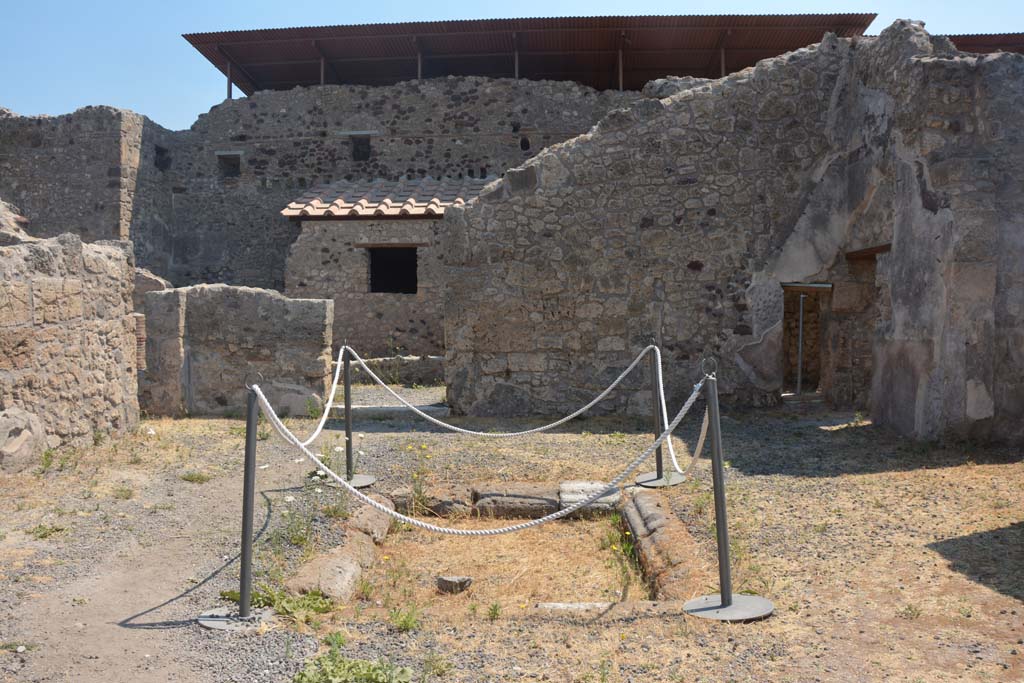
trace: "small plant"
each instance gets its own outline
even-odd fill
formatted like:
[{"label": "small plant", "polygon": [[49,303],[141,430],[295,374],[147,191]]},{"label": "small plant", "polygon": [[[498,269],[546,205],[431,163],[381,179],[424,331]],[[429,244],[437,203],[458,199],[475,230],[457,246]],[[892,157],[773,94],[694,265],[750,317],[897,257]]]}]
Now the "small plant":
[{"label": "small plant", "polygon": [[326,635],[323,639],[324,643],[332,649],[339,649],[345,645],[346,641],[345,635],[341,632],[336,631]]},{"label": "small plant", "polygon": [[308,517],[297,515],[291,515],[284,531],[284,535],[289,544],[301,548],[306,548],[312,544],[313,540],[313,530],[312,521]]},{"label": "small plant", "polygon": [[336,649],[332,649],[328,652],[314,659],[300,672],[293,678],[293,683],[411,683],[413,679],[413,671],[407,667],[400,667],[383,660],[376,662],[346,658]]},{"label": "small plant", "polygon": [[430,653],[423,659],[420,681],[425,683],[432,678],[442,678],[452,671],[453,665],[442,656],[435,653]]},{"label": "small plant", "polygon": [[496,621],[499,617],[501,613],[501,607],[499,603],[495,602],[490,605],[488,609],[487,617],[489,621]]},{"label": "small plant", "polygon": [[119,500],[129,500],[134,497],[134,492],[132,488],[128,486],[119,486],[114,489],[112,493],[113,497]]},{"label": "small plant", "polygon": [[897,617],[908,620],[914,620],[918,618],[922,615],[922,610],[917,606],[913,604],[908,604],[896,612]]},{"label": "small plant", "polygon": [[477,615],[478,609],[478,604],[474,602],[469,604],[468,609],[470,615],[474,617]]},{"label": "small plant", "polygon": [[30,530],[28,534],[39,540],[43,540],[62,532],[66,529],[65,528],[51,525],[40,524]]},{"label": "small plant", "polygon": [[338,519],[343,520],[349,518],[349,511],[348,506],[344,499],[334,503],[326,505],[320,509],[324,516],[329,519]]},{"label": "small plant", "polygon": [[106,435],[101,431],[98,430],[93,432],[92,438],[94,447],[98,447],[105,441]]},{"label": "small plant", "polygon": [[323,416],[323,407],[313,396],[306,399],[306,409],[309,419],[318,420]]},{"label": "small plant", "polygon": [[828,530],[829,524],[828,522],[821,522],[813,525],[813,529],[816,533],[820,534],[824,534]]},{"label": "small plant", "polygon": [[394,628],[400,632],[410,632],[418,629],[421,625],[419,609],[414,604],[406,609],[396,608],[389,611],[389,621]]},{"label": "small plant", "polygon": [[41,474],[45,473],[52,467],[55,455],[55,450],[51,448],[44,451],[41,457],[41,462],[37,473]]},{"label": "small plant", "polygon": [[373,584],[366,579],[361,577],[357,583],[355,594],[361,600],[365,600],[367,601],[371,599],[374,591]]},{"label": "small plant", "polygon": [[[279,616],[292,617],[304,622],[303,616],[308,613],[319,614],[330,612],[333,608],[333,602],[319,591],[312,591],[296,596],[290,595],[285,591],[266,586],[259,586],[252,591],[251,606],[256,608],[271,607]],[[237,603],[241,599],[238,590],[227,590],[220,593],[220,597],[225,600]]]},{"label": "small plant", "polygon": [[199,471],[189,471],[184,473],[180,477],[180,479],[187,482],[201,484],[208,482],[211,478],[211,476]]},{"label": "small plant", "polygon": [[271,429],[262,413],[259,413],[257,421],[257,440],[261,441],[265,441],[269,439],[271,435]]}]

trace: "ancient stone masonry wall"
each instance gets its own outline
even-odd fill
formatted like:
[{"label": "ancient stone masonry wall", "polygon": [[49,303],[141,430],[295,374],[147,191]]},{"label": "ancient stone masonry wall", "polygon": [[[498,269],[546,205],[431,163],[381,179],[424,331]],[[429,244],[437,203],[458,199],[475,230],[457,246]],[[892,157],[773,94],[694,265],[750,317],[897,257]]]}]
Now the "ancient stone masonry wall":
[{"label": "ancient stone masonry wall", "polygon": [[[449,399],[458,412],[564,412],[583,403],[609,383],[645,344],[655,341],[664,349],[673,404],[689,392],[704,353],[721,357],[720,386],[727,394],[750,401],[772,401],[781,385],[782,291],[776,279],[773,291],[751,292],[754,274],[765,268],[768,255],[789,236],[802,208],[800,194],[808,189],[830,146],[826,131],[832,94],[849,57],[849,43],[830,38],[824,44],[763,63],[758,69],[688,89],[664,100],[646,100],[625,111],[612,113],[587,134],[551,148],[507,176],[460,212],[449,209],[449,288],[445,308]],[[613,410],[631,401],[629,387],[602,405]],[[637,410],[648,410],[648,400],[632,394]]]},{"label": "ancient stone masonry wall", "polygon": [[[285,292],[288,296],[302,298],[332,298],[335,305],[333,336],[335,348],[346,342],[365,358],[403,354],[434,355],[443,353],[443,279],[442,256],[436,248],[441,224],[439,220],[348,220],[344,221],[304,221],[301,233],[289,252],[285,274]],[[417,245],[417,293],[370,293],[369,245]]]},{"label": "ancient stone masonry wall", "polygon": [[[87,239],[131,237],[139,264],[179,285],[213,281],[283,289],[287,247],[297,238],[300,226],[279,216],[280,209],[311,185],[343,178],[357,179],[498,174],[532,156],[546,146],[579,134],[612,109],[633,103],[643,96],[634,92],[598,92],[571,82],[449,77],[384,87],[328,86],[264,92],[215,106],[187,131],[169,132],[138,114],[106,107],[89,107],[63,117],[0,117],[0,194],[21,207],[38,235],[72,230]],[[354,160],[352,133],[369,133],[371,154],[367,160]],[[232,153],[239,155],[236,175],[227,160]]]},{"label": "ancient stone masonry wall", "polygon": [[290,299],[274,291],[223,285],[201,285],[149,292],[146,297],[147,368],[140,395],[143,410],[152,415],[197,415],[238,414],[245,409],[246,383],[259,383],[276,410],[283,414],[307,414],[308,402],[319,405],[327,392],[332,369],[331,342],[333,304],[330,300]]},{"label": "ancient stone masonry wall", "polygon": [[37,416],[45,429],[48,446],[90,443],[94,434],[122,433],[136,426],[139,415],[137,397],[135,339],[132,306],[133,261],[128,242],[105,242],[84,245],[77,236],[66,234],[56,238],[16,242],[0,248],[0,411],[18,407]]},{"label": "ancient stone masonry wall", "polygon": [[[704,353],[721,359],[720,388],[732,400],[759,403],[775,400],[782,383],[782,282],[850,281],[843,255],[891,243],[891,252],[878,255],[872,303],[863,307],[872,345],[870,402],[875,419],[910,435],[931,438],[954,433],[1020,440],[1024,426],[1024,364],[1020,355],[1024,314],[1024,193],[1018,192],[1024,168],[1019,113],[1024,105],[1024,57],[1015,54],[961,55],[945,39],[929,37],[918,24],[898,22],[874,39],[842,40],[827,35],[821,44],[761,63],[757,67],[610,115],[589,133],[551,148],[517,169],[463,210],[449,210],[449,289],[446,312],[448,398],[458,412],[564,412],[601,387],[651,338],[666,348],[669,385],[681,401]],[[863,367],[863,338],[852,355],[839,365]]]},{"label": "ancient stone masonry wall", "polygon": [[101,106],[83,108],[72,114],[55,117],[0,117],[0,196],[16,204],[31,221],[32,235],[50,238],[71,230],[89,242],[105,239],[128,239],[127,224],[121,222],[123,192],[121,146],[123,111],[114,108]]}]

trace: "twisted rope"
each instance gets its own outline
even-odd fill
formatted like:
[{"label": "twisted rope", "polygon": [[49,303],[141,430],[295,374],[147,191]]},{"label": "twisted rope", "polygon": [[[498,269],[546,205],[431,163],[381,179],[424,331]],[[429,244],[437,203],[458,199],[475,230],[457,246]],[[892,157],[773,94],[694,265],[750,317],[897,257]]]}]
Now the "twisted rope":
[{"label": "twisted rope", "polygon": [[522,523],[494,529],[457,529],[435,525],[402,514],[365,495],[328,467],[301,441],[283,424],[258,385],[253,385],[252,389],[257,395],[261,410],[275,430],[287,441],[298,448],[315,464],[360,501],[401,522],[432,532],[460,536],[476,537],[491,536],[520,531],[562,518],[606,495],[620,484],[669,437],[698,398],[706,378],[702,378],[694,387],[693,391],[672,421],[653,443],[641,453],[618,475],[610,481],[607,488],[565,508],[540,518]]},{"label": "twisted rope", "polygon": [[[547,431],[566,423],[585,413],[604,399],[631,373],[645,356],[652,351],[655,355],[656,380],[662,428],[669,423],[663,378],[661,351],[656,345],[649,345],[643,349],[623,372],[603,391],[588,403],[574,412],[552,423],[531,429],[514,432],[484,432],[459,427],[443,421],[422,411],[399,394],[373,372],[355,350],[347,346],[342,346],[341,355],[347,349],[358,364],[373,380],[388,392],[405,407],[424,419],[438,426],[451,431],[469,435],[492,438],[514,438]],[[708,423],[706,410],[699,441],[689,465],[685,471],[679,465],[671,436],[667,439],[666,444],[674,469],[679,473],[684,475],[690,472],[701,454],[706,435]],[[325,415],[333,404],[338,375],[335,371],[335,385],[332,389],[329,402],[325,408]],[[313,436],[303,443],[308,446],[323,427],[323,420]]]}]

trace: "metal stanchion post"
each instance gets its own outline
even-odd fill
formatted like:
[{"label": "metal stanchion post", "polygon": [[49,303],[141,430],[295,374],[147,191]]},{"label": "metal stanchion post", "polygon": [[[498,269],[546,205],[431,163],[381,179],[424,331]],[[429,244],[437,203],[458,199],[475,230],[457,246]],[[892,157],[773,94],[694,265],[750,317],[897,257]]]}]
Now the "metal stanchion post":
[{"label": "metal stanchion post", "polygon": [[254,495],[256,470],[256,442],[258,426],[258,410],[256,392],[249,388],[247,396],[246,429],[243,486],[243,509],[241,551],[239,616],[244,619],[250,617],[252,585],[253,520]]},{"label": "metal stanchion post", "polygon": [[694,616],[728,622],[749,621],[765,618],[773,612],[773,604],[767,599],[757,596],[744,594],[734,595],[732,591],[726,504],[720,416],[716,375],[706,377],[705,387],[710,423],[710,434],[712,445],[712,466],[720,588],[720,594],[696,598],[685,603],[684,610]]},{"label": "metal stanchion post", "polygon": [[247,393],[245,445],[244,457],[242,521],[239,598],[237,612],[230,608],[219,608],[203,613],[198,620],[199,624],[208,628],[227,630],[244,630],[257,627],[272,616],[272,610],[265,608],[253,613],[251,608],[252,594],[252,569],[256,464],[256,447],[258,427],[258,399],[255,391],[249,386]]},{"label": "metal stanchion post", "polygon": [[370,486],[377,480],[374,476],[362,474],[358,475],[355,472],[354,448],[352,430],[351,379],[351,351],[346,347],[343,352],[344,415],[345,426],[346,480],[354,488],[365,488]]},{"label": "metal stanchion post", "polygon": [[[636,484],[644,487],[655,488],[673,486],[685,482],[685,476],[673,470],[666,471],[664,464],[663,447],[659,446],[656,451],[656,471],[638,475],[635,480]],[[655,438],[659,437],[663,431],[668,425],[664,423],[660,400],[660,394],[657,379],[659,369],[657,355],[651,351],[650,358],[651,388],[653,416],[653,431]]]}]

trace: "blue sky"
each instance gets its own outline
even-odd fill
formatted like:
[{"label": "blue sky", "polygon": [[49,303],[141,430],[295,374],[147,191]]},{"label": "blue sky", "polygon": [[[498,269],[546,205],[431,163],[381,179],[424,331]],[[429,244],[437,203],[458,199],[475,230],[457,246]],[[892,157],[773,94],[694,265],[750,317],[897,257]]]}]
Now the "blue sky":
[{"label": "blue sky", "polygon": [[633,2],[524,0],[517,4],[458,1],[350,3],[329,0],[274,2],[226,0],[137,0],[129,2],[102,0],[26,1],[4,0],[5,26],[0,39],[0,105],[21,114],[61,114],[89,104],[108,104],[137,111],[172,129],[185,128],[224,97],[224,77],[181,37],[182,33],[222,30],[336,24],[505,17],[637,14],[704,14],[837,12],[876,12],[880,15],[868,31],[875,34],[897,18],[923,19],[932,33],[1024,32],[1024,0],[979,0],[967,3],[886,0],[829,2],[773,1],[668,2],[664,0],[637,0]]}]

